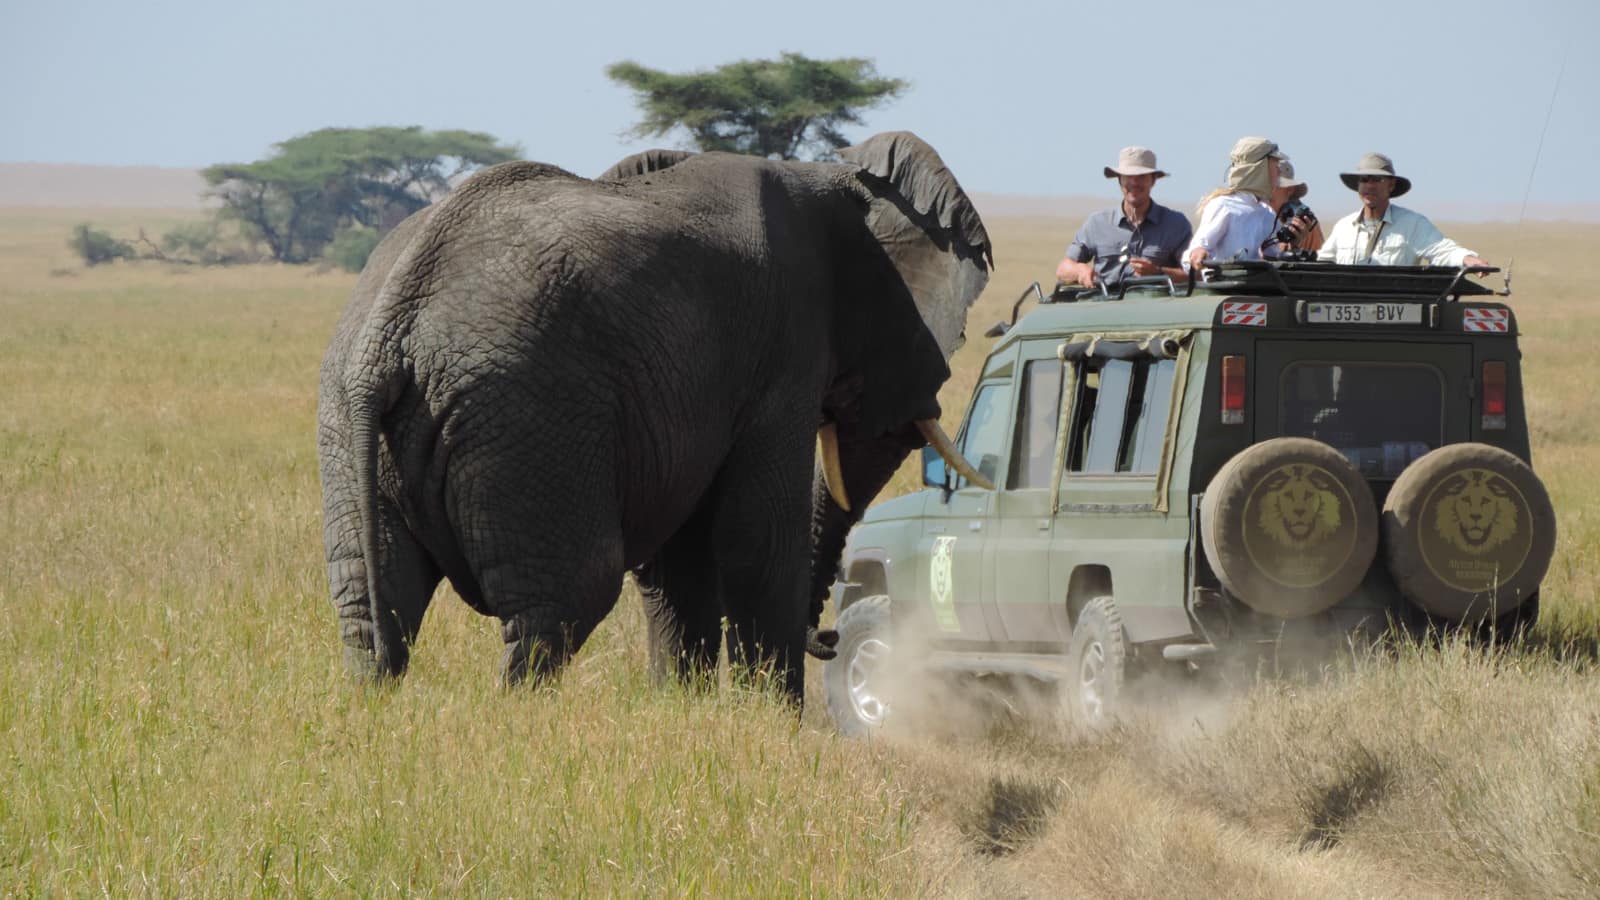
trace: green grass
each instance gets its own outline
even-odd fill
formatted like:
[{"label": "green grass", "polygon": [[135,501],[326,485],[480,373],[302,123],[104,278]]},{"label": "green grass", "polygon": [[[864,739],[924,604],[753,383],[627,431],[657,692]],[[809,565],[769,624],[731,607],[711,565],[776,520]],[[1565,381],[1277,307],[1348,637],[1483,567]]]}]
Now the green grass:
[{"label": "green grass", "polygon": [[[392,689],[361,689],[344,676],[323,566],[314,433],[316,367],[353,276],[273,266],[204,271],[150,264],[77,269],[65,244],[69,225],[86,219],[128,238],[143,213],[0,212],[0,895],[262,895],[1131,896],[1579,895],[1600,892],[1600,691],[1585,660],[1532,651],[1490,656],[1456,645],[1352,658],[1325,675],[1204,692],[1107,736],[1062,738],[1051,726],[989,713],[867,743],[842,742],[829,731],[811,672],[812,702],[799,722],[760,689],[656,689],[645,678],[642,615],[631,589],[564,676],[550,688],[505,692],[497,687],[498,630],[443,591],[429,614],[406,681]],[[1586,252],[1600,228],[1529,229],[1517,279],[1537,466],[1552,490],[1562,530],[1539,635],[1552,644],[1600,636],[1599,404],[1582,363],[1600,322],[1586,279],[1600,274]],[[979,335],[1035,277],[1048,276],[1075,222],[992,221],[1001,266],[968,331]],[[976,337],[958,356],[943,401],[947,426],[957,423],[988,341]],[[1496,260],[1508,257],[1510,234],[1484,228],[1461,237]],[[916,487],[910,468],[893,489]]]}]

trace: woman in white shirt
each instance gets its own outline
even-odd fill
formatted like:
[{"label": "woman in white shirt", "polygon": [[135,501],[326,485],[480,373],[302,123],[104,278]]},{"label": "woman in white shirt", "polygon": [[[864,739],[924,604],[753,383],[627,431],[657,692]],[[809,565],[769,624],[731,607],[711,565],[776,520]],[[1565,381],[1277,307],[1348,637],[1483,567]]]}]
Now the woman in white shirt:
[{"label": "woman in white shirt", "polygon": [[[1279,179],[1279,161],[1287,158],[1273,141],[1259,137],[1244,137],[1236,143],[1231,153],[1226,185],[1208,194],[1199,204],[1200,221],[1185,256],[1186,268],[1195,268],[1208,258],[1225,260],[1262,258],[1263,247],[1276,231],[1276,216],[1270,204],[1273,187]],[[1279,254],[1275,243],[1267,247],[1267,256]]]}]

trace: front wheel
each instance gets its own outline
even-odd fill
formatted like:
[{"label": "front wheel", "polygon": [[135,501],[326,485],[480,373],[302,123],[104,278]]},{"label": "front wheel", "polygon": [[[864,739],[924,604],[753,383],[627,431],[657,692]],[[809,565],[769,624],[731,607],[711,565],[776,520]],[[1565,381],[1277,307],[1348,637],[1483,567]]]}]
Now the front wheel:
[{"label": "front wheel", "polygon": [[1111,597],[1103,596],[1090,601],[1080,613],[1071,635],[1066,676],[1061,683],[1061,700],[1072,721],[1089,729],[1101,729],[1115,719],[1121,708],[1127,667],[1127,644],[1120,616]]},{"label": "front wheel", "polygon": [[866,737],[882,727],[889,713],[885,690],[892,652],[889,599],[887,595],[876,595],[863,598],[845,609],[834,625],[839,637],[836,657],[825,664],[824,677],[828,710],[839,732],[846,737],[857,738]]}]

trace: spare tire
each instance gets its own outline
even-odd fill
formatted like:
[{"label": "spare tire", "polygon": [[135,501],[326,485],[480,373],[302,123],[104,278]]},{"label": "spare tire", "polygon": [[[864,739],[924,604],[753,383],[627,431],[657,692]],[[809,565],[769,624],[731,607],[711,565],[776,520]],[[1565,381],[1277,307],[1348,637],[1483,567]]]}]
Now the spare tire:
[{"label": "spare tire", "polygon": [[1375,556],[1378,540],[1376,505],[1366,481],[1339,451],[1324,443],[1307,438],[1279,437],[1248,447],[1226,462],[1207,486],[1200,508],[1200,529],[1207,560],[1227,591],[1257,611],[1283,618],[1298,618],[1322,612],[1352,592],[1361,583]]},{"label": "spare tire", "polygon": [[1435,449],[1407,467],[1393,485],[1383,508],[1383,530],[1389,570],[1404,596],[1425,610],[1452,621],[1472,624],[1513,611],[1537,590],[1553,555],[1556,535],[1555,515],[1546,488],[1528,465],[1507,451],[1481,443],[1461,443]]}]

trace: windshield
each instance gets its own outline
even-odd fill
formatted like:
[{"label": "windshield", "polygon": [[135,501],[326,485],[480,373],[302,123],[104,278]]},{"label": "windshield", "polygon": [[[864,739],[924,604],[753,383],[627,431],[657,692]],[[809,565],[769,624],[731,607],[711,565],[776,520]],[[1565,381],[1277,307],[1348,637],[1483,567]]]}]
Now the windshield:
[{"label": "windshield", "polygon": [[1365,477],[1393,479],[1411,462],[1442,444],[1443,404],[1443,380],[1438,368],[1420,363],[1334,362],[1295,362],[1284,368],[1280,393],[1280,434],[1313,438],[1339,449]]}]

